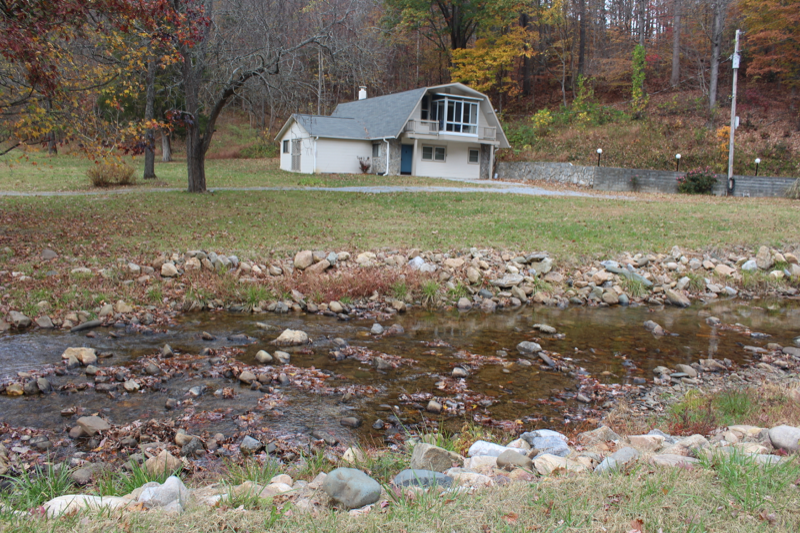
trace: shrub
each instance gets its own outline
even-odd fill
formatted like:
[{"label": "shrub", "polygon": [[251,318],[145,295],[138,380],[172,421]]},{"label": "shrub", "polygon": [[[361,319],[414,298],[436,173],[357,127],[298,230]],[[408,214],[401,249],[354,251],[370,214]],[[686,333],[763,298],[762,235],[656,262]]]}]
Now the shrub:
[{"label": "shrub", "polygon": [[135,184],[134,168],[124,163],[106,162],[101,163],[99,162],[87,170],[87,175],[95,187],[118,186],[125,186]]},{"label": "shrub", "polygon": [[369,157],[363,157],[357,156],[357,157],[359,164],[360,169],[362,174],[367,174],[369,171],[371,167],[371,161]]},{"label": "shrub", "polygon": [[712,171],[710,167],[692,169],[684,175],[677,178],[678,184],[678,192],[686,194],[711,194],[714,186],[717,182],[717,177]]}]

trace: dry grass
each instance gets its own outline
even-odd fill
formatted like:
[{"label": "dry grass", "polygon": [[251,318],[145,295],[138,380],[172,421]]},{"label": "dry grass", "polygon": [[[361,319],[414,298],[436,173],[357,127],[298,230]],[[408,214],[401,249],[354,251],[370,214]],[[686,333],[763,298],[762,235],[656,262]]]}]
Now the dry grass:
[{"label": "dry grass", "polygon": [[[241,509],[222,511],[215,509],[194,509],[180,516],[166,516],[158,512],[134,513],[121,517],[97,515],[48,521],[34,519],[5,524],[5,531],[66,533],[71,532],[91,533],[157,531],[164,533],[186,532],[252,531],[342,533],[370,532],[393,533],[468,532],[620,532],[723,531],[727,533],[778,532],[797,531],[800,522],[798,489],[784,476],[796,473],[796,468],[770,472],[774,482],[758,485],[763,491],[755,505],[727,485],[727,474],[720,469],[661,469],[640,465],[629,470],[609,475],[574,475],[542,479],[536,483],[488,489],[473,495],[424,496],[414,499],[389,500],[389,505],[382,509],[375,507],[367,516],[351,516],[346,513],[325,509],[314,515],[292,509],[291,504],[279,504],[270,511]],[[787,487],[781,490],[768,488]]]}]

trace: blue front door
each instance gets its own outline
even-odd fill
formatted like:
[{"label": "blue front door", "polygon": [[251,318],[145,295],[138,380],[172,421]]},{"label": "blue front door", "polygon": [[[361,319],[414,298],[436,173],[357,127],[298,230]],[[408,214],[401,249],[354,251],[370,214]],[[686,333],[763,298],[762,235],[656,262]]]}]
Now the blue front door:
[{"label": "blue front door", "polygon": [[406,174],[410,175],[412,172],[413,148],[413,145],[401,145],[401,174]]}]

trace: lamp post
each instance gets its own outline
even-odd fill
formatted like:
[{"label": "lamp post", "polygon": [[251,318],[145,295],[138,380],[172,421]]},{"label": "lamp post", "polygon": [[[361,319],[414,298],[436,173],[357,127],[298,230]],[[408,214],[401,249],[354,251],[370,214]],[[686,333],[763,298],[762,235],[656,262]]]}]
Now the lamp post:
[{"label": "lamp post", "polygon": [[675,155],[676,161],[676,172],[680,171],[679,170],[680,162],[681,158],[681,154],[679,153]]},{"label": "lamp post", "polygon": [[755,176],[758,176],[759,165],[761,161],[760,158],[756,158],[755,161]]},{"label": "lamp post", "polygon": [[597,166],[601,166],[600,165],[601,156],[603,152],[602,148],[598,148],[597,151]]}]

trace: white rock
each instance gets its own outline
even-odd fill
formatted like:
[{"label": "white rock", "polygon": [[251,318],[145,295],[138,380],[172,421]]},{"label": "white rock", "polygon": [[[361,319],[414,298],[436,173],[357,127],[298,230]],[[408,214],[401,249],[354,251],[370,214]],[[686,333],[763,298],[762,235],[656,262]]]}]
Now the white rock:
[{"label": "white rock", "polygon": [[121,497],[104,497],[88,495],[65,495],[50,500],[43,505],[48,518],[54,518],[65,515],[71,515],[84,510],[92,510],[97,511],[101,510],[114,511],[125,507],[131,503],[128,499]]},{"label": "white rock", "polygon": [[488,456],[497,457],[504,452],[508,450],[511,450],[518,453],[524,453],[518,448],[513,448],[491,443],[486,441],[478,440],[468,450],[468,457],[483,456]]}]

